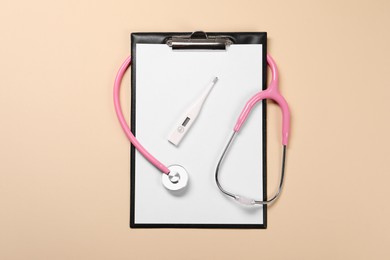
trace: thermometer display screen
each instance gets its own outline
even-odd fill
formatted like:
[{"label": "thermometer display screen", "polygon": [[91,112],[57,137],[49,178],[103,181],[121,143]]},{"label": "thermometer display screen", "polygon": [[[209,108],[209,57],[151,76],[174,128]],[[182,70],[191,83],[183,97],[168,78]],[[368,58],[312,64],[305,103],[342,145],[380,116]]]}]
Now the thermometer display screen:
[{"label": "thermometer display screen", "polygon": [[189,116],[188,118],[187,116],[186,118],[182,124],[182,126],[184,126],[185,127],[188,123],[190,120]]}]

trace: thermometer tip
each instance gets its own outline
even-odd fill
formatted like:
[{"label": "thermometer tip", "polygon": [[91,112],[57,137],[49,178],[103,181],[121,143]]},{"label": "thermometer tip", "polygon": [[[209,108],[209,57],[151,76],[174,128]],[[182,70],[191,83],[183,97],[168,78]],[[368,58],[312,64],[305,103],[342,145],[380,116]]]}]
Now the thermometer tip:
[{"label": "thermometer tip", "polygon": [[214,84],[218,81],[218,77],[215,77],[212,82]]}]

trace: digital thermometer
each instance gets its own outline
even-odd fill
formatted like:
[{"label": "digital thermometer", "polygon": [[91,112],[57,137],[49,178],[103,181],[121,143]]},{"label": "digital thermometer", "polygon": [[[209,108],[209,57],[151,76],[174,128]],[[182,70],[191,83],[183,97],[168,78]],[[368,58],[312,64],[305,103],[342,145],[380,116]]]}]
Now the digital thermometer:
[{"label": "digital thermometer", "polygon": [[168,141],[177,146],[185,135],[199,114],[207,97],[212,89],[215,85],[217,83],[218,79],[216,76],[208,85],[204,91],[201,95],[189,108],[186,112],[180,119],[174,127],[171,132],[168,138]]}]

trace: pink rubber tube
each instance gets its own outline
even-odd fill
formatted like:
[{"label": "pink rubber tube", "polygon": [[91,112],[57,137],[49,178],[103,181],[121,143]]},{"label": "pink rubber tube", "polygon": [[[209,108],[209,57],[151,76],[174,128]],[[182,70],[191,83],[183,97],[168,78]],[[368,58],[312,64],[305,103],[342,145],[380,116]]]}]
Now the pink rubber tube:
[{"label": "pink rubber tube", "polygon": [[282,113],[282,144],[287,146],[289,136],[290,128],[290,113],[288,105],[285,99],[280,93],[278,88],[279,84],[279,76],[277,67],[275,62],[270,55],[267,54],[267,62],[270,68],[272,73],[272,77],[271,82],[266,90],[260,92],[254,95],[246,104],[240,115],[234,128],[234,132],[238,132],[246,120],[253,107],[257,104],[256,103],[264,99],[272,99],[278,104],[281,109]]},{"label": "pink rubber tube", "polygon": [[131,131],[125,119],[121,108],[120,97],[120,89],[123,77],[126,71],[131,64],[131,57],[128,57],[121,66],[119,70],[115,79],[114,85],[114,89],[113,94],[115,111],[118,118],[120,124],[124,132],[129,140],[140,153],[152,164],[162,172],[166,174],[170,172],[168,168],[149,153],[139,142],[135,137]]}]

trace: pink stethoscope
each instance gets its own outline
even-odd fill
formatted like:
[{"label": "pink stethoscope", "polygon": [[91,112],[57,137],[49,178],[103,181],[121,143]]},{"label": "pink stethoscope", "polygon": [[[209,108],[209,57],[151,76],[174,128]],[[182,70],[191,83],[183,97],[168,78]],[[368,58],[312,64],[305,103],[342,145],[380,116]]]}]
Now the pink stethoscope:
[{"label": "pink stethoscope", "polygon": [[[267,54],[267,61],[272,73],[272,79],[267,89],[256,94],[247,102],[240,115],[234,127],[233,132],[226,145],[218,162],[215,173],[215,178],[218,188],[226,195],[234,199],[238,202],[245,205],[270,204],[278,197],[281,192],[283,185],[285,168],[286,152],[290,128],[290,113],[287,102],[280,93],[278,88],[279,82],[279,77],[277,67],[275,62],[271,56]],[[264,99],[272,99],[280,106],[282,113],[282,142],[283,148],[281,177],[280,180],[278,190],[272,198],[268,200],[261,200],[251,199],[228,191],[221,186],[219,179],[219,170],[224,158],[237,134],[246,120],[253,107]],[[126,71],[129,67],[131,63],[131,57],[128,57],[124,62],[120,68],[115,79],[114,86],[114,104],[116,113],[120,124],[127,137],[134,147],[153,165],[163,173],[162,178],[162,182],[165,187],[170,190],[180,190],[186,187],[188,182],[188,174],[184,167],[176,164],[167,167],[147,151],[135,137],[131,131],[125,119],[121,108],[120,99],[120,88],[122,80]]]}]

